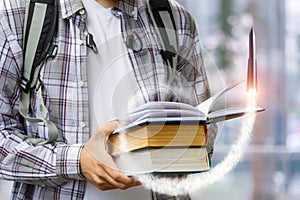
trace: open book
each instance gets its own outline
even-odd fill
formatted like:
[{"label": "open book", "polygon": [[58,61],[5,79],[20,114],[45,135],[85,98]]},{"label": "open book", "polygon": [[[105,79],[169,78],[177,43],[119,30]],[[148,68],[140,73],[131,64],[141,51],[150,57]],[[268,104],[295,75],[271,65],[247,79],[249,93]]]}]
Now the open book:
[{"label": "open book", "polygon": [[[139,127],[139,126],[151,123],[151,124],[158,123],[193,123],[206,124],[218,122],[226,120],[243,116],[245,113],[249,112],[249,108],[245,107],[241,108],[227,108],[215,111],[211,111],[211,109],[219,97],[223,94],[236,86],[242,82],[237,82],[239,83],[232,84],[222,90],[218,93],[212,96],[200,104],[195,107],[188,104],[176,102],[149,102],[135,109],[126,115],[121,117],[117,119],[121,124],[126,125],[121,128],[115,130],[113,133],[117,133],[123,131],[127,131],[131,129]],[[257,107],[250,111],[259,112],[264,110],[262,107]]]}]

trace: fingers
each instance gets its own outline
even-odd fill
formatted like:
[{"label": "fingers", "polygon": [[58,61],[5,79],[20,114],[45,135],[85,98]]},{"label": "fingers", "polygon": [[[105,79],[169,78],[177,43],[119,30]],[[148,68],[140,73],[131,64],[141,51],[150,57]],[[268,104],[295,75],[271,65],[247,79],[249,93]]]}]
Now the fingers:
[{"label": "fingers", "polygon": [[121,189],[124,190],[134,186],[140,185],[140,183],[122,173],[117,166],[114,161],[112,157],[107,153],[106,148],[106,139],[118,126],[117,121],[112,121],[99,127],[90,139],[85,145],[82,150],[81,157],[81,166],[83,174],[87,180],[101,190]]},{"label": "fingers", "polygon": [[[113,164],[107,165],[102,163],[98,161],[87,151],[85,147],[82,150],[81,154],[80,163],[82,173],[86,179],[98,188],[98,189],[103,190],[119,189],[124,190],[134,186],[140,185],[140,183],[136,181],[132,178],[128,177],[117,169],[118,168],[112,168],[111,165]],[[106,161],[110,159],[106,159],[105,159]],[[114,163],[113,161],[110,162]],[[110,158],[112,160],[111,156]]]},{"label": "fingers", "polygon": [[93,176],[93,182],[92,182],[95,186],[101,190],[105,190],[118,189],[125,190],[131,187],[133,187],[141,184],[132,178],[126,176],[126,175],[111,168],[102,164],[98,163],[97,170],[95,173],[95,176]]},{"label": "fingers", "polygon": [[91,174],[91,176],[90,177],[86,176],[85,178],[91,183],[95,186],[100,190],[104,191],[109,190],[116,189],[116,187],[111,184],[104,179],[98,177],[102,177],[100,176],[105,172],[100,172],[100,171],[97,173]]},{"label": "fingers", "polygon": [[106,172],[107,176],[108,174],[108,179],[106,180],[110,181],[108,182],[122,190],[127,189],[134,186],[140,185],[140,182],[137,181],[132,178],[127,176],[121,172],[119,171],[117,171],[107,166],[103,166],[103,168]]},{"label": "fingers", "polygon": [[103,180],[115,189],[116,188],[123,190],[125,190],[129,188],[137,185],[137,183],[133,180],[135,179],[130,178],[123,174],[119,172],[115,171],[111,169],[104,169],[103,167],[104,171],[104,172],[100,174],[99,173],[99,177],[102,181]]}]

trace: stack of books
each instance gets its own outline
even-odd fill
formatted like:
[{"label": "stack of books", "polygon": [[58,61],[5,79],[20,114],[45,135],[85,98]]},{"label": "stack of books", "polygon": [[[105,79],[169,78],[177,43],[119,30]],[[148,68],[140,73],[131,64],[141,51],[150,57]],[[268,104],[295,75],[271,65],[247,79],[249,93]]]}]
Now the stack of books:
[{"label": "stack of books", "polygon": [[195,120],[188,120],[184,121],[180,120],[167,121],[153,121],[147,120],[133,128],[133,129],[111,135],[109,139],[109,150],[118,167],[128,175],[150,173],[190,173],[210,170],[210,164],[209,159],[205,146],[206,148],[207,129],[205,124],[199,124],[199,121]]}]

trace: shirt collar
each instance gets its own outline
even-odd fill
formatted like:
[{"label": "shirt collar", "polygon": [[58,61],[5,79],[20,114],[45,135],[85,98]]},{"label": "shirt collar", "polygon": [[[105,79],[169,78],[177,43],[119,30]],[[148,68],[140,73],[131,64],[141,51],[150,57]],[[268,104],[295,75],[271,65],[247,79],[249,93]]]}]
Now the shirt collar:
[{"label": "shirt collar", "polygon": [[68,18],[70,17],[78,11],[83,8],[83,5],[81,0],[59,0],[63,19]]},{"label": "shirt collar", "polygon": [[[68,18],[83,8],[83,5],[81,0],[60,0],[60,5],[63,19]],[[137,1],[135,0],[120,0],[116,3],[118,4],[114,7],[123,13],[128,15],[134,17],[134,19],[137,19]]]},{"label": "shirt collar", "polygon": [[136,0],[119,0],[117,3],[116,8],[121,11],[122,11],[122,13],[126,14],[133,17],[135,19],[137,19],[137,11],[138,5],[136,4],[138,4]]}]

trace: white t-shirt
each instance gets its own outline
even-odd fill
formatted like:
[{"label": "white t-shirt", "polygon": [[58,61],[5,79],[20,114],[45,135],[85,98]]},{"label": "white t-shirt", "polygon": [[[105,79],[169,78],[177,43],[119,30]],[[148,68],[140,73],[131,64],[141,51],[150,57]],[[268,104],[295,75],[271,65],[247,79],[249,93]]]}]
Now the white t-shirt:
[{"label": "white t-shirt", "polygon": [[[88,15],[87,20],[87,26],[88,32],[92,34],[99,52],[96,54],[91,50],[88,51],[87,64],[90,111],[91,127],[91,135],[99,125],[106,123],[111,119],[127,113],[128,111],[136,106],[136,97],[140,95],[140,93],[136,82],[130,61],[127,54],[127,50],[122,38],[120,20],[111,13],[111,9],[106,9],[94,0],[82,0]],[[124,191],[120,190],[105,191],[101,191],[97,189],[89,183],[87,185],[85,199],[90,200],[116,200],[120,199],[124,200],[141,199],[145,200],[150,199],[150,191],[146,190],[141,186],[128,189]]]}]

